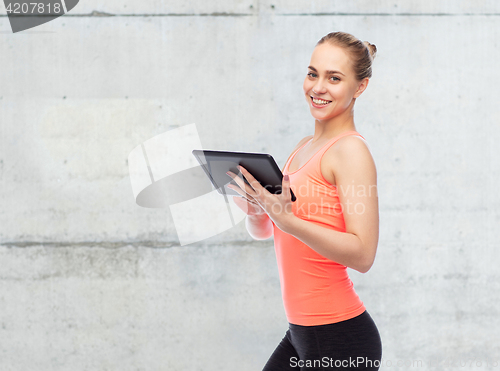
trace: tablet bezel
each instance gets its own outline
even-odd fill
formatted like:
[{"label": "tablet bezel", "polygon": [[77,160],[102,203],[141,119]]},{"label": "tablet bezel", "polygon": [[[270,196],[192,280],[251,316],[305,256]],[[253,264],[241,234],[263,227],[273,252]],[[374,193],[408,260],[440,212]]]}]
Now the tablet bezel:
[{"label": "tablet bezel", "polygon": [[[249,184],[241,172],[237,169],[236,165],[241,165],[250,172],[255,179],[269,191],[274,194],[281,194],[282,182],[283,175],[275,160],[270,154],[262,153],[241,152],[229,151],[205,150],[195,150],[191,151],[214,187],[221,195],[241,196],[239,193],[227,187],[228,183],[238,186],[234,180],[230,179],[226,172],[230,170],[242,178],[246,184]],[[210,165],[210,161],[222,161],[231,163],[213,169]],[[296,198],[291,189],[291,200],[295,202]],[[228,181],[221,186],[217,183],[222,183],[227,177]]]}]

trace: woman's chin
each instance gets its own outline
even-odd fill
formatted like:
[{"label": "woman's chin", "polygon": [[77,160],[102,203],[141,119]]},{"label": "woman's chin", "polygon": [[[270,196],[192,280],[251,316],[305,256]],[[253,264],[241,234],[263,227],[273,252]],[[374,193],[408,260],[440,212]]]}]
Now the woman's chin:
[{"label": "woman's chin", "polygon": [[325,120],[331,118],[329,117],[331,116],[326,113],[319,112],[313,108],[310,111],[310,112],[314,119],[319,120]]}]

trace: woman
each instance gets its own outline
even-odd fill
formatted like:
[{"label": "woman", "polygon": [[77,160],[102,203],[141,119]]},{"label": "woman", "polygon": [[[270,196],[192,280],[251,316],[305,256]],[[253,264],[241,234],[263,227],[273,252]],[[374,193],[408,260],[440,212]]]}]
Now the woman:
[{"label": "woman", "polygon": [[[264,371],[349,369],[356,370],[379,370],[382,352],[380,336],[376,326],[354,289],[345,267],[349,267],[363,273],[368,271],[374,262],[378,241],[379,227],[376,167],[368,147],[362,136],[356,131],[353,115],[355,101],[367,87],[371,74],[371,65],[376,52],[376,46],[343,32],[333,32],[320,39],[313,52],[303,86],[305,98],[315,122],[314,135],[301,139],[283,168],[282,194],[270,194],[245,168],[238,167],[250,186],[234,173],[228,172],[238,185],[230,187],[244,197],[234,197],[235,203],[247,213],[246,224],[247,230],[254,239],[268,239],[273,233],[284,304],[289,326],[285,336],[264,367]],[[290,187],[298,199],[291,201]]]}]

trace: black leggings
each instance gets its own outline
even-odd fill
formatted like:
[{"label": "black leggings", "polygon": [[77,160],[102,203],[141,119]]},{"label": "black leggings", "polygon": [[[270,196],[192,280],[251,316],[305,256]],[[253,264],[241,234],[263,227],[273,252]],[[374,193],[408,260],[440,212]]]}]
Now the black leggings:
[{"label": "black leggings", "polygon": [[381,362],[382,348],[380,336],[377,328],[370,314],[366,311],[351,319],[331,324],[312,326],[305,326],[289,324],[289,328],[281,342],[273,353],[262,371],[342,370],[371,371],[378,371]]}]

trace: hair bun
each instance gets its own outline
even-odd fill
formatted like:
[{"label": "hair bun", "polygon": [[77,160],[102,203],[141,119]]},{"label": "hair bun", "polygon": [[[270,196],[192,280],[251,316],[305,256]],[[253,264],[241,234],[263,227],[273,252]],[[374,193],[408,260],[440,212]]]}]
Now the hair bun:
[{"label": "hair bun", "polygon": [[372,58],[372,59],[375,58],[377,50],[376,46],[375,45],[368,42],[369,41],[364,41],[363,43],[365,44],[369,51]]}]

